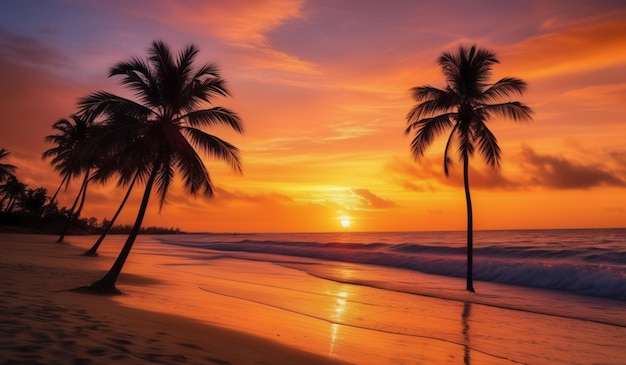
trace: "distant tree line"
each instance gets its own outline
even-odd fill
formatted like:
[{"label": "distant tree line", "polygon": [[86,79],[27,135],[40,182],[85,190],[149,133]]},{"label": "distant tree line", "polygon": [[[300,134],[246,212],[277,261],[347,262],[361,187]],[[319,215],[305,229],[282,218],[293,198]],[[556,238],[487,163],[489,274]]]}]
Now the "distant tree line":
[{"label": "distant tree line", "polygon": [[[47,195],[47,191],[44,187],[32,188],[18,179],[14,174],[17,168],[13,165],[3,162],[11,153],[3,147],[0,151],[0,232],[58,234],[65,226],[72,216],[72,212],[66,207],[61,207]],[[78,216],[69,229],[69,234],[101,234],[109,224],[111,220],[103,219],[100,223],[96,217],[82,217]],[[178,228],[152,227],[141,227],[140,234],[176,234],[183,232]],[[132,225],[115,225],[108,232],[112,234],[127,234],[132,230]]]}]

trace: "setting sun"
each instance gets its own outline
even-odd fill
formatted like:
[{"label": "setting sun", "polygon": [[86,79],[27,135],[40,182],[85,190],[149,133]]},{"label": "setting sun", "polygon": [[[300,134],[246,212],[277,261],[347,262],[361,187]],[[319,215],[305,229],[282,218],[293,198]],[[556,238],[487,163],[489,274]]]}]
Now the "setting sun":
[{"label": "setting sun", "polygon": [[341,224],[343,228],[345,228],[349,227],[350,223],[350,217],[346,216],[342,216],[340,219]]}]

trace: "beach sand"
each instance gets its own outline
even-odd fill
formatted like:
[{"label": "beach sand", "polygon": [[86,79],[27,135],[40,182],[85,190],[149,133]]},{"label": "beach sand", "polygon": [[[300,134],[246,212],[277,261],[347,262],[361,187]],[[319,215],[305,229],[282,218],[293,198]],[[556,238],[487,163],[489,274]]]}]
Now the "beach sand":
[{"label": "beach sand", "polygon": [[[119,298],[72,292],[66,290],[89,283],[98,278],[112,261],[100,258],[79,257],[85,248],[66,244],[56,244],[52,236],[0,234],[0,364],[133,364],[155,363],[164,364],[343,364],[340,360],[309,353],[270,340],[176,315],[176,310],[170,307],[171,314],[138,309],[123,305],[118,300],[138,303],[150,295],[150,286],[159,280],[142,275],[124,275],[125,289],[133,287],[141,288],[141,297],[136,297],[137,291]],[[146,299],[150,302],[159,296]]]},{"label": "beach sand", "polygon": [[[281,266],[259,260],[254,255],[207,252],[158,243],[148,236],[140,236],[118,281],[118,288],[125,293],[120,296],[101,296],[69,291],[98,279],[111,265],[125,237],[113,236],[105,241],[97,258],[80,257],[96,237],[69,237],[67,244],[56,244],[51,236],[0,234],[0,364],[136,364],[149,363],[172,364],[449,364],[626,364],[626,326],[507,309],[460,300],[446,300],[324,280],[294,269],[297,265],[316,265],[312,260],[287,258]],[[358,275],[363,266],[337,263],[337,269],[343,275]],[[458,296],[488,299],[490,293],[474,295],[464,292],[460,286]]]}]

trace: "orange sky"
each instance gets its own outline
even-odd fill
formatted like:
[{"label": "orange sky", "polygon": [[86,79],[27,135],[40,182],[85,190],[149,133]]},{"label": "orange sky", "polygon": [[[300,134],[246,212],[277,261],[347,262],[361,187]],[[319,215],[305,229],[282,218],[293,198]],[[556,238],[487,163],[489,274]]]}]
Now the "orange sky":
[{"label": "orange sky", "polygon": [[[61,180],[40,156],[50,146],[43,142],[53,123],[76,112],[76,99],[98,89],[124,94],[117,79],[107,79],[109,67],[134,55],[143,56],[153,40],[162,39],[175,51],[192,42],[200,48],[200,63],[216,61],[234,97],[214,101],[239,113],[247,131],[243,137],[227,130],[211,131],[242,149],[244,175],[234,174],[220,161],[206,161],[218,191],[213,199],[186,196],[183,190],[173,186],[161,213],[153,200],[144,224],[179,228],[189,231],[238,232],[341,231],[340,216],[351,216],[350,231],[437,230],[465,229],[465,204],[459,163],[447,180],[442,173],[443,139],[432,145],[423,161],[413,162],[409,152],[409,138],[404,136],[405,115],[414,104],[408,89],[422,85],[445,86],[435,59],[444,51],[454,51],[459,44],[474,44],[494,50],[502,63],[494,67],[494,79],[506,76],[520,77],[530,85],[522,100],[536,112],[532,123],[518,124],[508,120],[495,120],[490,123],[504,153],[501,172],[491,172],[478,158],[472,161],[471,179],[476,229],[626,227],[626,5],[621,1],[477,1],[470,4],[460,1],[300,1],[296,0],[232,1],[93,1],[65,0],[28,2],[7,0],[0,2],[0,147],[12,151],[8,162],[18,166],[17,177],[31,187],[46,186],[51,196]],[[111,217],[125,192],[117,187],[91,185],[83,216]],[[132,223],[140,196],[135,196],[123,215],[123,223]],[[69,206],[80,183],[76,181],[59,200]]]}]

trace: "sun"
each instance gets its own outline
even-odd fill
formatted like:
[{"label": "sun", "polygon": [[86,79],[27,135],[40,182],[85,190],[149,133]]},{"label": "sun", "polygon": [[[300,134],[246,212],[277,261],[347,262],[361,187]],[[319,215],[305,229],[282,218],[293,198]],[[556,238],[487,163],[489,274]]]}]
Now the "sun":
[{"label": "sun", "polygon": [[350,226],[350,217],[348,216],[342,216],[340,219],[341,224],[343,228],[346,228]]}]

